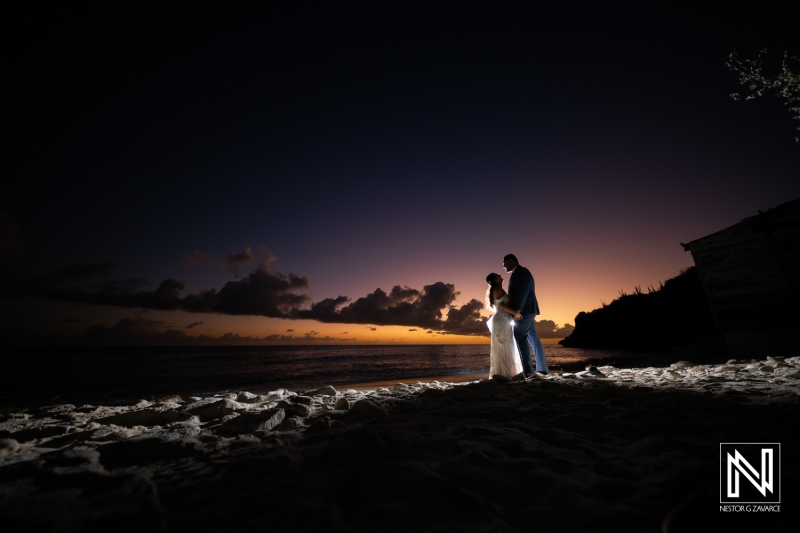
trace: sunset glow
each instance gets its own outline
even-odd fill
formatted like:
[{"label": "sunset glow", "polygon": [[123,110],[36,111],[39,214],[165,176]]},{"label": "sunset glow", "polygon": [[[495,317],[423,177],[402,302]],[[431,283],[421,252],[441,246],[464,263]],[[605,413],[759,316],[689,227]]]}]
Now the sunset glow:
[{"label": "sunset glow", "polygon": [[12,24],[7,127],[15,139],[7,148],[16,192],[0,199],[0,340],[7,344],[488,343],[485,275],[502,271],[502,256],[513,252],[535,277],[540,337],[551,343],[569,334],[578,313],[591,311],[627,292],[655,288],[694,263],[681,245],[800,196],[800,162],[792,123],[778,101],[734,102],[738,81],[724,66],[728,54],[770,49],[800,53],[796,30],[783,20],[696,7],[689,16],[679,10],[591,3],[530,8],[523,5],[463,14],[457,26],[448,10],[403,8],[387,17],[353,4],[325,3],[310,9],[195,6],[174,16],[196,21],[178,26],[159,12],[111,17],[88,6],[18,11]]}]

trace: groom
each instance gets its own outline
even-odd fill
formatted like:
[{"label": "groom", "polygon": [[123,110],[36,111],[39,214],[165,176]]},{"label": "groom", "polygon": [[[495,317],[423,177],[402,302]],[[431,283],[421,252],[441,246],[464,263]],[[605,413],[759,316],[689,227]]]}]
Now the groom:
[{"label": "groom", "polygon": [[532,345],[536,362],[536,369],[539,373],[546,374],[548,369],[544,349],[536,331],[534,319],[539,313],[539,309],[535,294],[535,284],[532,275],[528,269],[519,265],[517,258],[512,254],[507,254],[503,260],[503,266],[507,272],[511,273],[508,285],[509,306],[516,311],[514,318],[513,333],[520,355],[523,371],[527,375],[534,372],[529,343]]}]

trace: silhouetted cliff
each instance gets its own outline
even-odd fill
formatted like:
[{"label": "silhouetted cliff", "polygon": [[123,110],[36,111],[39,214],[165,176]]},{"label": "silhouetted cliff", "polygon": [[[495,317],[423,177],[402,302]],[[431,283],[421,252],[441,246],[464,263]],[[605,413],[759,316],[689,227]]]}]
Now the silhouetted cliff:
[{"label": "silhouetted cliff", "polygon": [[575,317],[575,328],[572,334],[560,342],[563,346],[602,349],[632,349],[646,351],[668,350],[673,347],[701,342],[703,338],[717,336],[716,329],[701,282],[694,266],[663,283],[659,289],[643,292],[637,289],[633,294],[623,294],[609,304],[588,313],[582,312]]}]

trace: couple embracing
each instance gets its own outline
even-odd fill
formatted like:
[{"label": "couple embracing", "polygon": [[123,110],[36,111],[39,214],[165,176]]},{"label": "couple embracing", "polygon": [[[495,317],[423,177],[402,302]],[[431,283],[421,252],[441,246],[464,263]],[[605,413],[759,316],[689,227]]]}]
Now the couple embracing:
[{"label": "couple embracing", "polygon": [[[536,331],[534,319],[540,313],[535,294],[535,286],[533,276],[527,268],[520,266],[516,257],[510,253],[503,258],[503,267],[510,275],[507,294],[502,288],[503,279],[501,275],[492,273],[487,276],[486,281],[489,285],[486,296],[486,307],[495,312],[487,323],[491,333],[490,377],[499,376],[510,378],[523,374],[527,378],[535,372],[546,374],[548,369],[543,347]],[[531,357],[531,344],[536,363],[535,369]]]}]

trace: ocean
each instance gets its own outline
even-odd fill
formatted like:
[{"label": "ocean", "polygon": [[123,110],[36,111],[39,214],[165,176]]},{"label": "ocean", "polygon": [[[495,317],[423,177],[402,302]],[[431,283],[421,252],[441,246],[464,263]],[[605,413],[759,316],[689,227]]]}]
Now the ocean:
[{"label": "ocean", "polygon": [[[486,373],[488,378],[489,349],[487,345],[359,345],[180,347],[41,347],[5,348],[0,383],[0,407],[51,403],[108,404],[122,403],[172,394],[191,395],[208,395],[221,392],[245,390],[260,393],[281,388],[297,391],[313,389],[328,385],[340,388],[356,383]],[[546,344],[545,349],[551,370],[577,371],[590,360],[631,357],[626,352],[615,350],[588,350]]]}]

